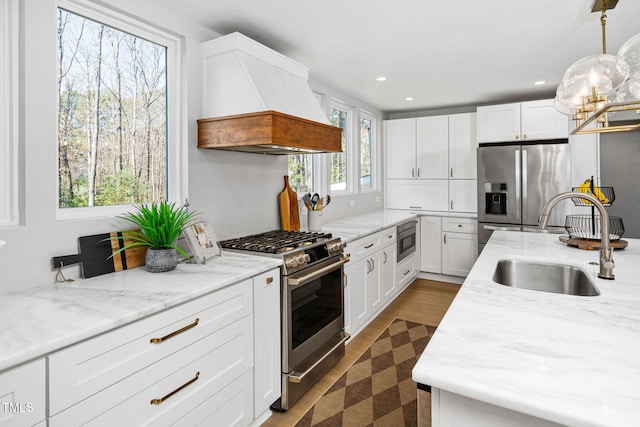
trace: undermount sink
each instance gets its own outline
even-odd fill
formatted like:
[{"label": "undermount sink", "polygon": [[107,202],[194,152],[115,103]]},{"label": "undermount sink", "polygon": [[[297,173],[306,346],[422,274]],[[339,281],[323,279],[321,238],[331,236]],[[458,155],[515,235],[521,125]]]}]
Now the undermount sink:
[{"label": "undermount sink", "polygon": [[505,259],[498,262],[493,278],[495,282],[503,285],[517,288],[579,296],[596,296],[601,294],[588,276],[579,268],[568,265],[525,260]]}]

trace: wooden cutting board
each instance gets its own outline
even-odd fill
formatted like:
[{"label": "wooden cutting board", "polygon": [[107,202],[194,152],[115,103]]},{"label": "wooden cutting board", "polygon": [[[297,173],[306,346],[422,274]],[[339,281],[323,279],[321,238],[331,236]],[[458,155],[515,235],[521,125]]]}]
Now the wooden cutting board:
[{"label": "wooden cutting board", "polygon": [[[564,243],[570,246],[576,247],[583,250],[593,250],[600,249],[601,245],[601,241],[599,240],[576,238],[571,238],[565,235],[559,236],[559,240]],[[620,239],[620,240],[611,241],[610,243],[612,248],[617,249],[623,249],[628,246],[628,242],[624,240]]]},{"label": "wooden cutting board", "polygon": [[289,184],[289,177],[284,175],[284,181],[285,183],[283,191],[279,194],[278,198],[281,222],[281,229],[285,231],[296,231],[300,229],[300,220],[299,215],[297,193],[293,191]]},{"label": "wooden cutting board", "polygon": [[54,269],[65,266],[81,263],[82,277],[88,278],[136,267],[143,266],[145,262],[147,247],[138,247],[129,249],[121,252],[111,257],[112,254],[130,242],[127,238],[110,240],[111,238],[126,236],[127,231],[106,233],[88,236],[83,236],[78,238],[79,253],[77,254],[54,257],[52,259]]}]

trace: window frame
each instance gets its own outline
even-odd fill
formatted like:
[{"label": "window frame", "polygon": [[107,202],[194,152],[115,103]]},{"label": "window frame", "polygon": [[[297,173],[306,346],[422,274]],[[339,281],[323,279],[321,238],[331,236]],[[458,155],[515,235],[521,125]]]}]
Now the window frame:
[{"label": "window frame", "polygon": [[19,161],[18,157],[19,149],[19,122],[18,111],[19,89],[19,4],[18,0],[0,0],[0,55],[3,59],[0,71],[0,199],[0,227],[17,225],[19,221]]},{"label": "window frame", "polygon": [[[379,150],[378,125],[378,117],[373,114],[361,109],[359,110],[358,125],[358,172],[357,187],[360,193],[367,194],[365,193],[379,192],[380,160],[379,156],[380,148]],[[370,121],[371,125],[371,144],[370,151],[371,187],[363,189],[361,185],[361,173],[362,165],[360,161],[361,155],[361,143],[360,139],[361,121],[363,119]]]},{"label": "window frame", "polygon": [[[329,105],[329,117],[332,109],[337,109],[347,113],[347,128],[344,154],[346,157],[346,188],[343,190],[331,190],[331,154],[327,155],[326,159],[327,185],[327,189],[332,196],[350,195],[355,193],[355,189],[360,187],[354,184],[355,176],[359,174],[359,160],[355,159],[355,150],[354,135],[357,129],[359,134],[359,124],[355,127],[355,112],[355,108],[335,98],[331,98]],[[359,180],[359,176],[356,178]]]},{"label": "window frame", "polygon": [[[138,37],[166,47],[167,51],[167,142],[166,162],[167,200],[179,204],[186,199],[188,186],[187,175],[187,145],[181,141],[188,141],[187,127],[185,121],[187,116],[183,96],[186,92],[185,83],[181,77],[183,73],[183,42],[181,38],[170,31],[162,29],[95,3],[87,3],[80,0],[58,0],[56,10],[60,8]],[[119,205],[64,208],[59,208],[59,189],[56,183],[56,219],[62,220],[87,219],[109,217],[123,214],[131,210],[133,205],[129,204]],[[55,167],[56,175],[59,167]]]}]

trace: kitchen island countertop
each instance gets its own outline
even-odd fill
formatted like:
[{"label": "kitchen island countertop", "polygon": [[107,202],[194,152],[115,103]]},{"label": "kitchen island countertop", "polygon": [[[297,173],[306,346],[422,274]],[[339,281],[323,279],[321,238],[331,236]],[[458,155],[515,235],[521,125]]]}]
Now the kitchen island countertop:
[{"label": "kitchen island countertop", "polygon": [[77,279],[73,282],[44,285],[25,290],[0,295],[0,371],[7,369],[91,337],[257,275],[280,265],[281,259],[223,252],[223,255],[207,261],[207,265],[197,264],[180,264],[172,271],[161,273],[149,273],[142,267],[86,279]]},{"label": "kitchen island countertop", "polygon": [[[416,382],[490,404],[561,424],[587,426],[632,426],[640,423],[640,255],[640,240],[628,238],[628,249],[614,251],[615,281],[597,278],[598,251],[586,251],[570,248],[558,241],[558,235],[514,232],[494,232],[413,371],[413,378]],[[594,297],[572,296],[507,287],[493,282],[492,277],[497,261],[506,258],[529,259],[573,265],[585,270],[602,294]]]}]

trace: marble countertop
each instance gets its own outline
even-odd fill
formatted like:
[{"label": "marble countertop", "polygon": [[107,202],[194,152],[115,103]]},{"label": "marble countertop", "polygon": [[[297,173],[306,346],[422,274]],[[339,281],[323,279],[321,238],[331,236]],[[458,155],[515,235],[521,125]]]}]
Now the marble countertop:
[{"label": "marble countertop", "polygon": [[345,242],[351,242],[360,238],[399,224],[408,220],[417,218],[417,214],[406,211],[392,210],[378,210],[327,222],[322,226],[322,231],[331,233],[335,236],[339,237]]},{"label": "marble countertop", "polygon": [[0,371],[47,354],[82,340],[99,334],[251,277],[281,265],[281,259],[223,252],[223,256],[208,261],[206,265],[198,264],[179,264],[175,270],[163,273],[149,273],[142,267],[87,279],[78,279],[73,282],[35,287],[28,290],[0,295]]},{"label": "marble countertop", "polygon": [[[616,264],[614,281],[597,278],[598,266],[589,263],[598,261],[598,252],[578,250],[562,244],[557,235],[513,232],[494,232],[413,371],[413,379],[420,383],[561,424],[587,426],[631,426],[640,423],[640,271],[640,240],[628,239],[629,247],[613,253]],[[574,265],[586,271],[601,293],[596,298],[556,294],[508,287],[493,282],[492,277],[497,261],[505,258],[532,259]]]}]

